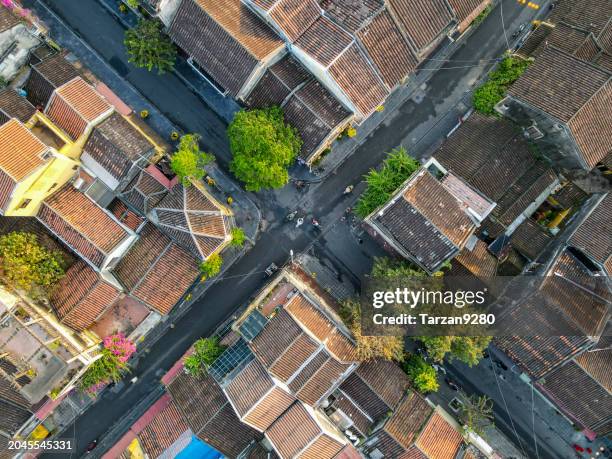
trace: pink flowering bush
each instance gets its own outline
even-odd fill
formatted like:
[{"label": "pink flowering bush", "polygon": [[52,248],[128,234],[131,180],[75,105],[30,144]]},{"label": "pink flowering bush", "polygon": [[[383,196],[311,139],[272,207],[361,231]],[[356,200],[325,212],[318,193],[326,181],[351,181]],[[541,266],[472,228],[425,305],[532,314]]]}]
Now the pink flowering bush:
[{"label": "pink flowering bush", "polygon": [[103,342],[103,346],[111,351],[112,354],[116,356],[122,362],[127,362],[132,354],[136,351],[136,347],[134,343],[127,338],[125,336],[123,333],[118,333],[104,338]]},{"label": "pink flowering bush", "polygon": [[5,7],[11,9],[14,7],[14,4],[12,0],[1,0],[0,3]]},{"label": "pink flowering bush", "polygon": [[100,358],[93,362],[83,375],[80,385],[83,390],[91,395],[96,395],[96,393],[109,383],[119,381],[129,369],[127,362],[132,354],[136,351],[136,345],[121,333],[118,333],[104,338],[103,343],[103,347]]}]

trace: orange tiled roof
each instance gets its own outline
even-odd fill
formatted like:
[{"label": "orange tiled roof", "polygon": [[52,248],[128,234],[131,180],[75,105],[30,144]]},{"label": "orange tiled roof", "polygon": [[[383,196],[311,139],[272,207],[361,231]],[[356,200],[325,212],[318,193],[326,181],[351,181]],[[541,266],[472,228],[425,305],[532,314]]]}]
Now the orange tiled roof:
[{"label": "orange tiled roof", "polygon": [[15,180],[20,181],[39,167],[46,162],[40,157],[48,148],[16,119],[11,119],[0,127],[0,168]]},{"label": "orange tiled roof", "polygon": [[[75,189],[72,185],[68,184],[45,201],[45,206],[49,207],[53,212],[96,247],[108,254],[129,235],[127,231],[99,206],[84,194]],[[58,235],[63,237],[63,233]]]},{"label": "orange tiled roof", "polygon": [[463,440],[461,434],[454,429],[444,418],[435,412],[427,424],[425,428],[419,436],[416,442],[416,446],[430,459],[454,459],[458,450]]},{"label": "orange tiled roof", "polygon": [[61,322],[78,331],[86,329],[94,323],[99,316],[119,298],[120,293],[115,287],[105,282],[85,261],[79,260],[67,270],[65,277],[61,279],[51,294],[50,301],[57,315]]},{"label": "orange tiled roof", "polygon": [[340,360],[345,361],[352,361],[356,360],[356,348],[349,338],[339,331],[337,326],[322,312],[318,309],[305,297],[301,294],[296,294],[285,307],[292,317],[313,334],[317,339],[325,344],[326,348]]},{"label": "orange tiled roof", "polygon": [[84,119],[89,122],[93,121],[112,108],[93,87],[88,84],[80,77],[77,77],[56,89],[56,93],[67,103]]}]

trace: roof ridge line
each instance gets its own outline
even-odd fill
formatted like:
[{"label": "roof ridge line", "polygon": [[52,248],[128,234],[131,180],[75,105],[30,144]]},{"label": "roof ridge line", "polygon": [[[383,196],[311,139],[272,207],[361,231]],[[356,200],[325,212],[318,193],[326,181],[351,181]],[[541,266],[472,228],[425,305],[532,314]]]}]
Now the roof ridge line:
[{"label": "roof ridge line", "polygon": [[[365,416],[369,421],[374,422],[374,418],[373,420],[370,415],[362,409],[360,405],[340,387],[339,386],[337,390],[341,392],[345,398],[349,400],[361,414]],[[378,397],[379,399],[378,394],[377,394],[373,391],[374,395]]]},{"label": "roof ridge line", "polygon": [[[600,86],[581,106],[570,118],[566,123],[568,126],[585,107],[610,83],[612,79],[612,73],[606,71],[608,74],[608,78],[605,83]],[[595,66],[595,64],[591,64],[595,67],[601,70],[606,70],[598,66]]]},{"label": "roof ridge line", "polygon": [[[136,284],[132,287],[128,293],[131,294],[138,288],[139,288],[143,281],[146,276],[150,273],[153,268],[159,261],[164,254],[168,251],[170,247],[174,242],[170,240],[164,249],[160,253],[156,258]],[[158,311],[158,309],[154,307],[155,310]]]}]

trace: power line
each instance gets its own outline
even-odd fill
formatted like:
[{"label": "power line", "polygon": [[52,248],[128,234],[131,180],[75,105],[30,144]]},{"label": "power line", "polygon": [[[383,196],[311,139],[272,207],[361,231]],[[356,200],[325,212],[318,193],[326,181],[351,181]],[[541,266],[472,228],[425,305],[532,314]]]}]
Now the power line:
[{"label": "power line", "polygon": [[500,14],[502,27],[507,46],[507,49],[510,49],[510,44],[508,39],[504,21],[503,8],[503,1],[501,1],[500,4]]},{"label": "power line", "polygon": [[511,416],[500,384],[497,375],[497,374],[491,358],[491,367],[493,371],[498,389],[500,394],[507,414],[510,421],[511,426],[515,436],[522,451],[526,458],[528,457],[519,436],[514,424],[513,420]]},{"label": "power line", "polygon": [[531,405],[532,423],[532,427],[533,439],[537,458],[539,459],[538,443],[535,431],[535,420],[534,399],[534,388],[532,382],[531,385],[531,399],[532,407]]}]

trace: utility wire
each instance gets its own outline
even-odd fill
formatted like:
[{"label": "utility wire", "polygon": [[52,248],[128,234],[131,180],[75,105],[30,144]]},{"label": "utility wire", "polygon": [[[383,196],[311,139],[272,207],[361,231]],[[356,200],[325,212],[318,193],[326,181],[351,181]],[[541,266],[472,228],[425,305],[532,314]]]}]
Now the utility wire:
[{"label": "utility wire", "polygon": [[531,405],[532,423],[532,427],[533,439],[537,458],[539,459],[538,443],[535,431],[535,420],[534,399],[534,390],[533,383],[531,383],[531,399],[532,407]]},{"label": "utility wire", "polygon": [[510,44],[508,39],[504,21],[503,8],[503,1],[501,1],[500,4],[500,14],[502,27],[505,39],[507,45],[507,49],[510,49]]},{"label": "utility wire", "polygon": [[493,371],[498,389],[502,399],[504,406],[506,412],[510,421],[511,426],[520,447],[525,457],[528,457],[523,446],[511,416],[500,384],[498,379],[496,370],[493,364],[492,358],[491,361],[491,367]]}]

